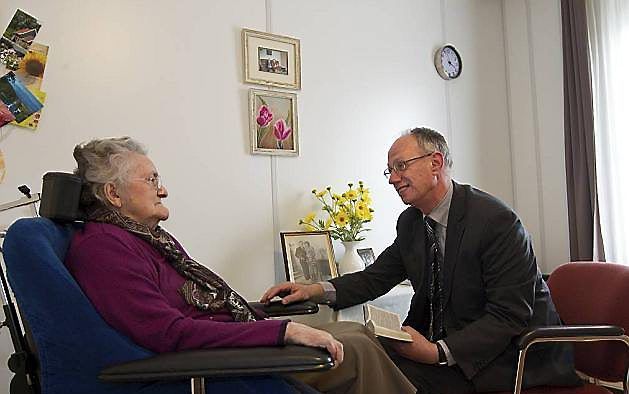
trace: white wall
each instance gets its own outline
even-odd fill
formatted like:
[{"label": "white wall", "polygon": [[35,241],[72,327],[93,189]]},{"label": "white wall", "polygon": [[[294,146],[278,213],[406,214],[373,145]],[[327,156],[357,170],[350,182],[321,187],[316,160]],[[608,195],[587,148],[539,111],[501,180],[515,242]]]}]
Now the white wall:
[{"label": "white wall", "polygon": [[565,176],[563,118],[563,82],[561,32],[561,17],[559,1],[533,0],[505,0],[503,10],[507,68],[507,92],[509,105],[512,165],[512,182],[514,190],[514,207],[531,233],[539,263],[543,271],[550,272],[559,265],[569,261],[568,223]]},{"label": "white wall", "polygon": [[[534,235],[536,249],[544,259],[567,255],[567,237],[563,189],[563,158],[560,50],[557,1],[489,0],[304,1],[286,0],[179,1],[155,0],[70,1],[6,0],[0,8],[0,25],[8,22],[18,6],[44,22],[37,41],[51,45],[43,88],[49,95],[37,133],[7,126],[0,130],[0,149],[4,152],[8,174],[0,189],[0,202],[18,199],[17,185],[25,183],[38,191],[43,172],[74,169],[71,151],[76,142],[95,137],[128,134],[146,143],[170,191],[171,218],[164,225],[182,241],[191,254],[223,276],[248,298],[254,299],[283,274],[278,231],[298,230],[297,220],[317,206],[310,193],[312,187],[344,187],[348,181],[363,180],[372,191],[376,213],[365,245],[379,252],[393,240],[395,220],[404,207],[382,174],[389,145],[403,129],[423,124],[440,130],[449,138],[455,162],[455,179],[479,186],[515,206]],[[297,37],[302,41],[302,90],[297,92],[301,147],[298,158],[249,155],[247,104],[247,89],[258,86],[242,84],[240,29],[244,27]],[[464,71],[458,80],[446,82],[438,77],[431,60],[435,49],[447,41],[456,45],[463,57]],[[27,210],[0,213],[0,226],[5,226]],[[1,333],[4,346],[0,362],[8,357],[10,346],[6,330]],[[9,372],[0,367],[0,386],[7,385]],[[532,58],[527,67],[518,68],[519,58]],[[528,168],[537,168],[530,177]]]}]

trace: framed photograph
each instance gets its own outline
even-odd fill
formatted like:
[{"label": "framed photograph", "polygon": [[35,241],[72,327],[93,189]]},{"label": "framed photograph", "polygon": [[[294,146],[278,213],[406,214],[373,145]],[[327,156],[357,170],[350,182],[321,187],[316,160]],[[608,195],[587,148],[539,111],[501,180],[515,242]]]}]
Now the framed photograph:
[{"label": "framed photograph", "polygon": [[307,284],[316,283],[320,281],[325,281],[338,276],[337,266],[336,265],[330,233],[326,231],[314,231],[312,232],[284,232],[280,233],[285,266],[286,279],[291,282]]},{"label": "framed photograph", "polygon": [[295,156],[299,155],[297,108],[297,99],[296,94],[250,89],[249,96],[250,128],[251,152],[257,154]]},{"label": "framed photograph", "polygon": [[358,254],[361,258],[365,264],[365,268],[371,264],[375,261],[375,256],[373,251],[372,248],[360,248],[356,250]]},{"label": "framed photograph", "polygon": [[301,86],[300,65],[300,41],[294,38],[246,29],[242,29],[244,69],[244,82],[299,90]]}]

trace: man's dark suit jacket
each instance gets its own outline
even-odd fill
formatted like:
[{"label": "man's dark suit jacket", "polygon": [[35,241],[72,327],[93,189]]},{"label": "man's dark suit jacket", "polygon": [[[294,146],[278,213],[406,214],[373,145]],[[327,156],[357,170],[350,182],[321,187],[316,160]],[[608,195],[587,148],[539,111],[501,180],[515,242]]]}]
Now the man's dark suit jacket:
[{"label": "man's dark suit jacket", "polygon": [[[453,182],[453,191],[448,220],[443,271],[444,275],[445,323],[447,335],[444,339],[458,365],[478,391],[512,390],[517,366],[517,352],[512,340],[528,327],[560,324],[560,320],[537,265],[530,238],[516,214],[501,201],[473,187]],[[396,240],[364,271],[346,275],[330,280],[336,289],[336,310],[380,297],[406,278],[410,279],[415,292],[405,324],[420,331],[427,300],[426,257],[424,222],[422,212],[410,206],[398,218]],[[528,352],[524,380],[525,386],[546,384],[573,385],[577,382],[573,369],[572,348],[568,345],[537,344]]]}]

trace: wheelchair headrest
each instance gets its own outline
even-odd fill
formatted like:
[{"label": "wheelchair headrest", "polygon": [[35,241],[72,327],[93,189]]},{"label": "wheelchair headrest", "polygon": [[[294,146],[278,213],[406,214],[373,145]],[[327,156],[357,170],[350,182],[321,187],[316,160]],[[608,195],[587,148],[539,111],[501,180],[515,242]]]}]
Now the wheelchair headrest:
[{"label": "wheelchair headrest", "polygon": [[80,178],[72,173],[58,172],[48,172],[43,177],[43,181],[39,214],[50,219],[63,222],[83,220],[83,216],[79,208],[79,203],[81,192],[82,183]]}]

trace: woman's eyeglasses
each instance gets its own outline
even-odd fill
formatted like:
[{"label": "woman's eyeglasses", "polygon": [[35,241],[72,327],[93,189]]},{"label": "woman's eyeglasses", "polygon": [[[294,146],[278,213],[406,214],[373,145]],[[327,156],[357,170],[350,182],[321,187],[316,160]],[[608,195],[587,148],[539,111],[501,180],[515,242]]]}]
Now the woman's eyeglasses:
[{"label": "woman's eyeglasses", "polygon": [[140,178],[134,179],[132,180],[138,181],[142,181],[149,184],[150,185],[157,191],[158,191],[164,187],[163,183],[159,175],[154,175],[144,178]]}]

